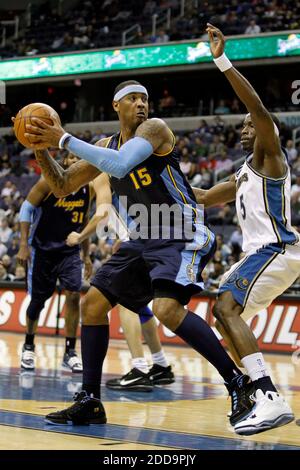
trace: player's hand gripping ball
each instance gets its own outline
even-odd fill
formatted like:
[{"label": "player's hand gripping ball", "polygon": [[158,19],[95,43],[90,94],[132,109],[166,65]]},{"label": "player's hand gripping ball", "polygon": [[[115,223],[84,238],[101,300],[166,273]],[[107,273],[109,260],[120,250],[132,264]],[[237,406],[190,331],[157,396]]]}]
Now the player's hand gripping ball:
[{"label": "player's hand gripping ball", "polygon": [[[54,109],[48,105],[43,103],[32,103],[22,108],[18,113],[15,118],[12,118],[14,125],[14,131],[17,138],[21,144],[28,148],[43,149],[53,146],[52,142],[46,142],[42,140],[41,130],[39,130],[36,119],[37,118],[43,123],[49,126],[53,126],[57,123],[60,127],[61,125],[60,117]],[[35,130],[32,130],[31,126],[35,126]]]}]

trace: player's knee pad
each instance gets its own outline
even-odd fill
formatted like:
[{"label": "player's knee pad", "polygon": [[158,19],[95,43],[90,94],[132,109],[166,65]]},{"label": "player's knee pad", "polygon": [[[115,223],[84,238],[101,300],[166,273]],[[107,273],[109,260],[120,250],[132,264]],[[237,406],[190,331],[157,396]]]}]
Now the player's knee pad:
[{"label": "player's knee pad", "polygon": [[149,321],[154,316],[151,310],[148,306],[144,306],[146,307],[141,308],[138,313],[141,324],[143,324]]},{"label": "player's knee pad", "polygon": [[31,301],[27,309],[26,315],[27,315],[30,320],[35,321],[39,318],[40,313],[44,306],[45,300],[35,299],[31,299]]}]

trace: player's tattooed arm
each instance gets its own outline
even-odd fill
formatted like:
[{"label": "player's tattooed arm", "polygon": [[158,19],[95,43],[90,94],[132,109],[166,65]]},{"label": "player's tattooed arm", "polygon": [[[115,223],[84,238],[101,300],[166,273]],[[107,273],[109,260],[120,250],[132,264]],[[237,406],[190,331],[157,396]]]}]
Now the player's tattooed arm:
[{"label": "player's tattooed arm", "polygon": [[143,138],[150,142],[153,148],[154,152],[163,154],[167,153],[171,151],[174,143],[174,139],[173,135],[171,131],[167,125],[162,119],[156,118],[152,118],[144,122],[138,127],[136,131],[135,136]]},{"label": "player's tattooed arm", "polygon": [[35,150],[35,156],[41,168],[43,176],[56,197],[63,197],[77,190],[91,181],[100,174],[100,171],[89,163],[82,160],[75,163],[69,168],[65,170],[51,157],[47,150]]},{"label": "player's tattooed arm", "polygon": [[233,202],[236,197],[236,190],[235,175],[232,175],[229,181],[217,184],[208,190],[204,190],[199,188],[192,188],[196,198],[197,204],[203,204],[205,208],[207,208],[226,203]]}]

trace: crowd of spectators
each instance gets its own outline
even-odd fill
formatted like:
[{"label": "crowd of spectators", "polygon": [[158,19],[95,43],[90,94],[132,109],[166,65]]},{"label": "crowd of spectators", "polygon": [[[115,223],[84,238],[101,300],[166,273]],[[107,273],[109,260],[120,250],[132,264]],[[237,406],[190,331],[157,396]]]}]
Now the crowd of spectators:
[{"label": "crowd of spectators", "polygon": [[[133,44],[160,43],[206,37],[205,32],[206,23],[210,22],[222,28],[225,34],[229,35],[244,34],[258,34],[262,32],[300,29],[300,0],[230,0],[223,3],[216,0],[209,1],[187,2],[184,15],[180,15],[180,0],[129,0],[125,2],[118,0],[78,0],[73,6],[66,11],[60,11],[51,7],[51,2],[47,1],[41,5],[33,5],[31,23],[18,40],[8,42],[5,47],[0,48],[0,57],[5,58],[18,56],[42,54],[54,52],[69,52],[77,50],[118,46],[122,45],[122,32],[136,24],[141,25],[129,43]],[[155,35],[152,35],[152,15],[156,14],[158,18],[162,17],[170,7],[172,14],[171,25],[169,29],[159,27]]]},{"label": "crowd of spectators", "polygon": [[[0,280],[21,280],[25,278],[24,269],[17,266],[16,255],[18,251],[20,236],[18,217],[20,207],[30,188],[40,178],[40,171],[31,149],[25,149],[19,145],[12,134],[0,138],[0,261]],[[239,143],[240,131],[240,126],[226,126],[220,116],[216,116],[213,122],[209,124],[204,120],[200,120],[198,128],[192,132],[178,132],[176,138],[181,157],[180,165],[181,169],[193,186],[208,189],[215,183],[216,175],[220,179],[232,174],[243,154]],[[217,250],[213,259],[206,268],[203,275],[205,286],[208,291],[216,291],[220,279],[225,271],[242,256],[242,236],[237,221],[234,204],[224,204],[207,210],[207,221],[217,235]],[[282,145],[286,147],[292,171],[292,189],[291,193],[292,209],[292,224],[300,229],[300,148],[295,148],[291,139],[291,129],[282,124],[281,132],[282,140]],[[114,249],[115,238],[106,234],[104,238],[93,237],[91,242],[90,251],[95,270],[110,257]],[[76,135],[87,142],[94,143],[105,136],[100,128],[96,133],[92,134],[89,130]],[[51,150],[52,156],[59,159],[62,155],[61,151]]]}]

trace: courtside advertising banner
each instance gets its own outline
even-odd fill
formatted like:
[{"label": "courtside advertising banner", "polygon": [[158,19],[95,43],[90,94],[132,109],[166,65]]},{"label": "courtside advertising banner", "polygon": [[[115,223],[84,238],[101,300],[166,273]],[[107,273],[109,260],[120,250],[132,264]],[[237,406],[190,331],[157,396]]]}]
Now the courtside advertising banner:
[{"label": "courtside advertising banner", "polygon": [[[278,299],[267,309],[261,311],[248,322],[258,340],[259,347],[263,351],[292,353],[300,348],[300,298],[294,297],[284,297]],[[26,311],[30,301],[30,297],[24,289],[18,289],[12,288],[0,288],[0,331],[25,333]],[[63,335],[64,323],[64,312],[65,296],[55,293],[46,303],[39,319],[39,334],[55,335],[58,326],[59,335]],[[214,322],[212,307],[215,301],[214,297],[201,296],[193,298],[188,307],[212,326]],[[119,320],[118,307],[115,307],[110,313],[110,338],[115,339],[124,339]],[[184,344],[182,340],[164,326],[159,325],[159,333],[161,340],[164,344]],[[214,328],[215,332],[220,339],[220,336]]]}]

